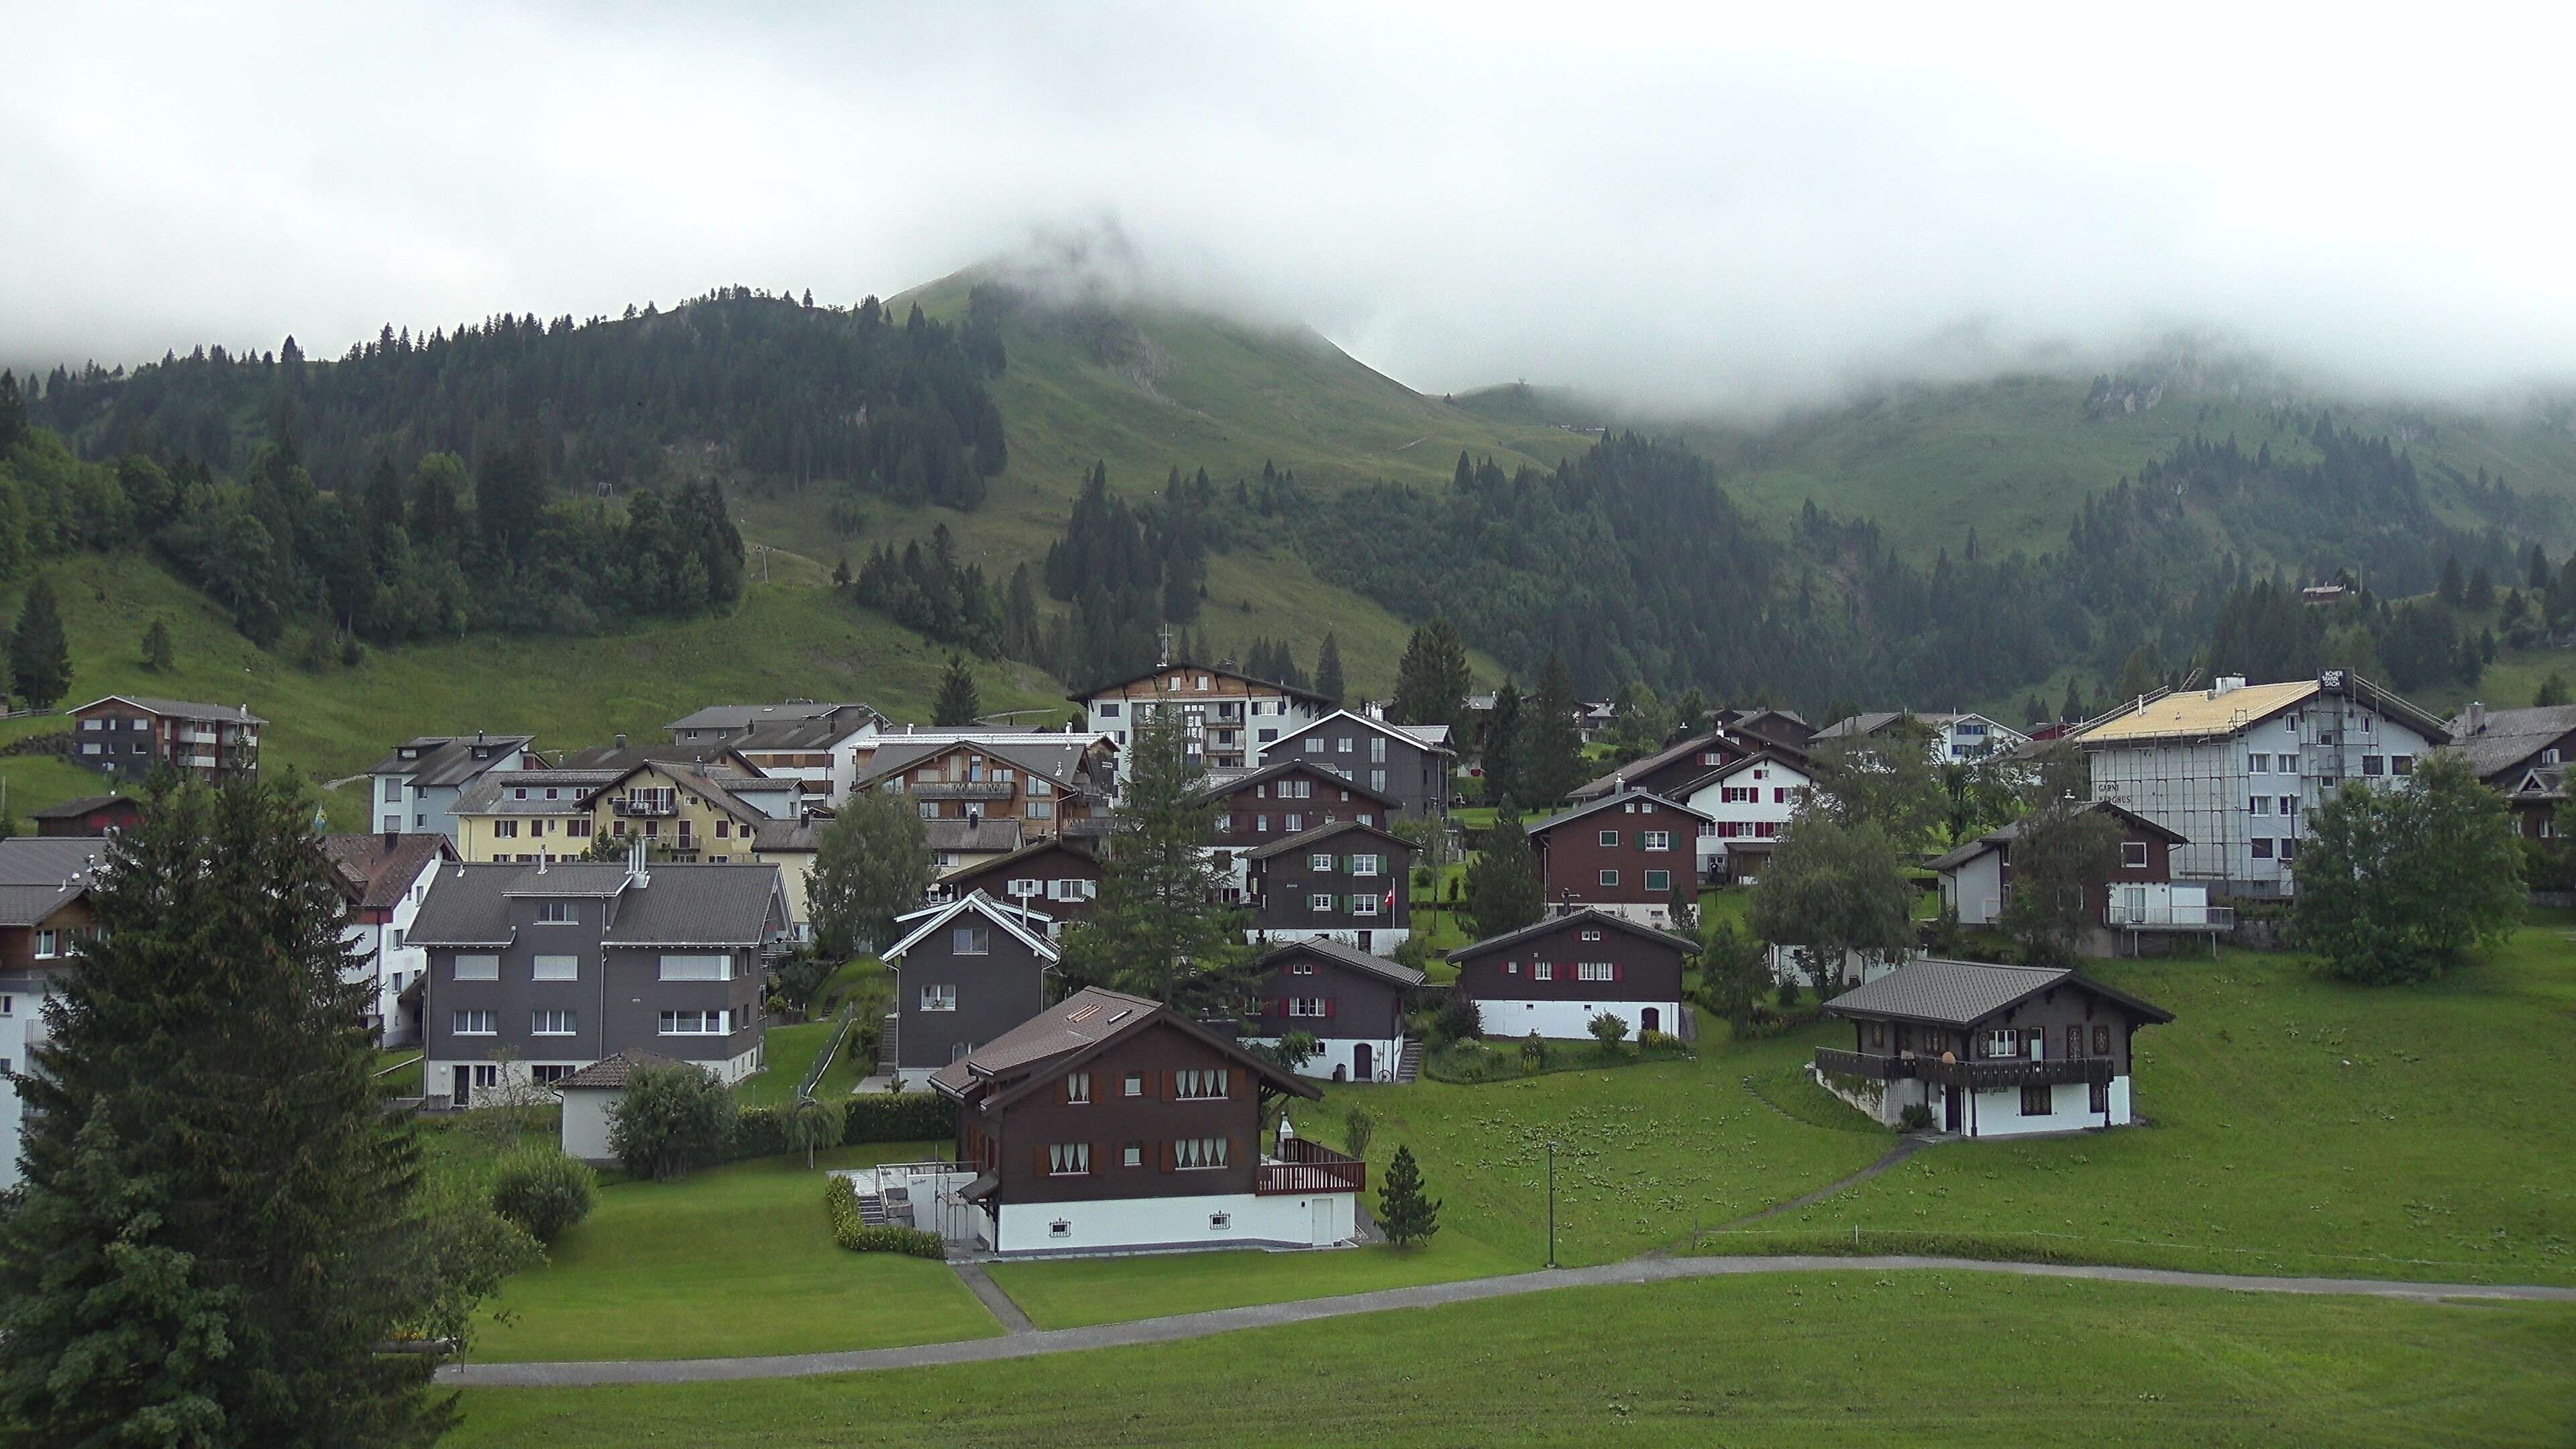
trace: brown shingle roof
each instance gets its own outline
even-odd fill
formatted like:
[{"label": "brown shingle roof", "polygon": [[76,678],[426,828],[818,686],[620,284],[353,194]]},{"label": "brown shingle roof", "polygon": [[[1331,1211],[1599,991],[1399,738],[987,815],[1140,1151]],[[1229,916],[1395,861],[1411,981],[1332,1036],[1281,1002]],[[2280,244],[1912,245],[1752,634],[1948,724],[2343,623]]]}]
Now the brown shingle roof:
[{"label": "brown shingle roof", "polygon": [[362,889],[358,906],[369,909],[387,909],[397,904],[425,869],[432,868],[443,858],[455,858],[445,834],[429,832],[394,835],[390,847],[385,836],[377,834],[327,836],[323,845],[333,864]]},{"label": "brown shingle roof", "polygon": [[623,1090],[636,1073],[645,1070],[681,1065],[675,1060],[643,1049],[628,1049],[603,1058],[555,1083],[557,1089],[590,1089]]}]

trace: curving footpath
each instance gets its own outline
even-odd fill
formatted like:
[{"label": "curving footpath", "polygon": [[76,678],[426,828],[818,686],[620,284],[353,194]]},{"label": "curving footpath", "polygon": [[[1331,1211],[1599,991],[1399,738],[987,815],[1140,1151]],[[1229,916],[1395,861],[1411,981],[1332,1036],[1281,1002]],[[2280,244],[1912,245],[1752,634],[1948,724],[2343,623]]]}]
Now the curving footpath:
[{"label": "curving footpath", "polygon": [[992,1338],[882,1349],[740,1358],[538,1363],[450,1364],[437,1370],[438,1382],[459,1387],[557,1387],[754,1380],[1016,1359],[1099,1348],[1149,1344],[1396,1309],[1428,1307],[1572,1287],[1639,1284],[1723,1276],[1813,1272],[1953,1271],[2147,1284],[2246,1292],[2369,1296],[2425,1302],[2465,1299],[2576,1302],[2576,1288],[2398,1282],[2386,1280],[2215,1274],[2152,1269],[1899,1255],[1859,1257],[1785,1256],[1636,1259],[1594,1267],[1548,1270],[1075,1328],[1017,1333]]}]

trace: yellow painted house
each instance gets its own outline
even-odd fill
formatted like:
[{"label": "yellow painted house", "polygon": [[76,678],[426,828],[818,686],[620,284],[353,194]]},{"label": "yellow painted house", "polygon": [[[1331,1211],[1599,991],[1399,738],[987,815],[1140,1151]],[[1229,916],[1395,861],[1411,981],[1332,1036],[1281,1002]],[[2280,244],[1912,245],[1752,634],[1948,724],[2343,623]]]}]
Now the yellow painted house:
[{"label": "yellow painted house", "polygon": [[526,771],[486,778],[460,798],[452,812],[458,823],[457,849],[467,862],[533,862],[578,859],[604,836],[621,851],[639,836],[666,857],[680,862],[747,863],[754,859],[756,832],[770,818],[727,788],[720,775],[677,764],[646,761],[621,770]]}]

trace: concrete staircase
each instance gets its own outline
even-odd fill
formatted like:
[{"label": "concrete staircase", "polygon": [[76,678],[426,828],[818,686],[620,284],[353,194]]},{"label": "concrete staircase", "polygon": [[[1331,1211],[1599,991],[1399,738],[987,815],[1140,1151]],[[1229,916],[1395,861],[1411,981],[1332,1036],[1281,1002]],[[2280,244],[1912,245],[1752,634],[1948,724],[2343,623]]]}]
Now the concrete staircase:
[{"label": "concrete staircase", "polygon": [[899,1013],[889,1012],[882,1016],[880,1042],[877,1059],[879,1074],[892,1075],[899,1060]]},{"label": "concrete staircase", "polygon": [[1421,1043],[1417,1040],[1407,1038],[1404,1042],[1393,1077],[1394,1084],[1410,1084],[1418,1081],[1423,1051]]}]

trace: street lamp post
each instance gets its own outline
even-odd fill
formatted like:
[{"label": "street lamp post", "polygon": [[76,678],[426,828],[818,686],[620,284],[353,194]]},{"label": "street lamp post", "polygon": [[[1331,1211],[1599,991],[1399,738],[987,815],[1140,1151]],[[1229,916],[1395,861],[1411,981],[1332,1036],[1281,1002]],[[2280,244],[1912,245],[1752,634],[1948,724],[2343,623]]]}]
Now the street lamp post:
[{"label": "street lamp post", "polygon": [[1548,1268],[1558,1268],[1556,1253],[1556,1225],[1553,1159],[1556,1143],[1552,1138],[1546,1143],[1547,1155],[1546,1183],[1547,1189]]}]

